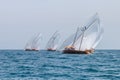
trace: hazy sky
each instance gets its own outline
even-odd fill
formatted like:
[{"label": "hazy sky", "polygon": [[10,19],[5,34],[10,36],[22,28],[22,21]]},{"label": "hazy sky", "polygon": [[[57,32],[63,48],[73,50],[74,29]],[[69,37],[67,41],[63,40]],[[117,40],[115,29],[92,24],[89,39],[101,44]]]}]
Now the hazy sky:
[{"label": "hazy sky", "polygon": [[27,41],[33,36],[37,33],[41,32],[43,36],[43,40],[41,45],[43,49],[51,35],[57,30],[59,30],[61,34],[61,41],[65,39],[70,35],[75,32],[75,31],[78,26],[81,27],[89,18],[91,16],[97,12],[98,12],[99,15],[101,20],[101,25],[104,29],[104,34],[103,38],[101,42],[97,48],[102,49],[120,49],[120,23],[120,0],[0,0],[0,49],[23,49]]}]

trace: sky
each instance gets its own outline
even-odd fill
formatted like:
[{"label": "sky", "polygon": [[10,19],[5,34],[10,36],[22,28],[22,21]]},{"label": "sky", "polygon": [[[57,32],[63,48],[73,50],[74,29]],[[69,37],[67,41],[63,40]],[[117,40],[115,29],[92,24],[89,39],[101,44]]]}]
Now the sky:
[{"label": "sky", "polygon": [[97,47],[97,49],[120,49],[120,35],[119,37],[120,31],[120,0],[0,0],[0,49],[24,49],[25,46],[27,42],[32,37],[39,32],[42,33],[43,39],[41,42],[41,48],[44,48],[51,35],[57,30],[61,33],[61,42],[73,33],[75,32],[77,27],[79,27],[83,26],[86,21],[93,15],[97,12],[99,15],[101,22],[101,27],[105,28],[104,29],[103,39],[102,39],[100,43]]}]

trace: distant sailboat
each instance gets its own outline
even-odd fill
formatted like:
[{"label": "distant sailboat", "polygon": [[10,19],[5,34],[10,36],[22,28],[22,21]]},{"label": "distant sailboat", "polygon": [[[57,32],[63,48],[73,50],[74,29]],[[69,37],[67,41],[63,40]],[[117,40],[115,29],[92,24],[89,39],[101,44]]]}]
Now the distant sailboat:
[{"label": "distant sailboat", "polygon": [[27,43],[25,47],[25,51],[39,51],[40,47],[39,49],[40,45],[40,43],[41,37],[42,37],[40,33],[38,34],[34,37]]},{"label": "distant sailboat", "polygon": [[66,53],[71,53],[84,54],[93,53],[95,48],[98,44],[102,38],[103,30],[100,26],[100,21],[98,15],[99,14],[95,14],[87,23],[85,26],[80,28],[78,26],[76,33],[75,33],[66,40],[64,42],[62,46],[60,47],[63,48],[63,52]]},{"label": "distant sailboat", "polygon": [[46,49],[49,51],[56,51],[57,47],[58,47],[58,43],[60,38],[60,33],[59,35],[58,31],[56,31],[49,40],[46,46]]}]

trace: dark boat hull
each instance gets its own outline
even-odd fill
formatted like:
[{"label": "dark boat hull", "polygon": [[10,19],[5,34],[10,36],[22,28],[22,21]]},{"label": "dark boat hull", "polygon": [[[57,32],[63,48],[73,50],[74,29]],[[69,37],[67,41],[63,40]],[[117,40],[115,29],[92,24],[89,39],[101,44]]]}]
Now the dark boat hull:
[{"label": "dark boat hull", "polygon": [[71,50],[63,50],[63,53],[66,54],[90,54],[88,52],[84,51]]},{"label": "dark boat hull", "polygon": [[55,50],[46,50],[49,51],[57,51]]},{"label": "dark boat hull", "polygon": [[47,51],[55,51],[57,50],[51,49],[47,49]]},{"label": "dark boat hull", "polygon": [[38,51],[40,50],[32,49],[25,49],[25,51]]}]

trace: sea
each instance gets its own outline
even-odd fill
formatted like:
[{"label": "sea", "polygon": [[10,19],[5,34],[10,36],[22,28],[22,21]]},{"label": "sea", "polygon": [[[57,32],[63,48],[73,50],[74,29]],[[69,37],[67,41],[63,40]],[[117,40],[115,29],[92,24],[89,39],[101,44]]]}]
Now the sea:
[{"label": "sea", "polygon": [[61,52],[57,51],[55,52],[42,50],[40,51],[33,51],[15,50],[0,50],[0,80],[120,80],[120,50],[97,50],[92,54],[64,54]]}]

